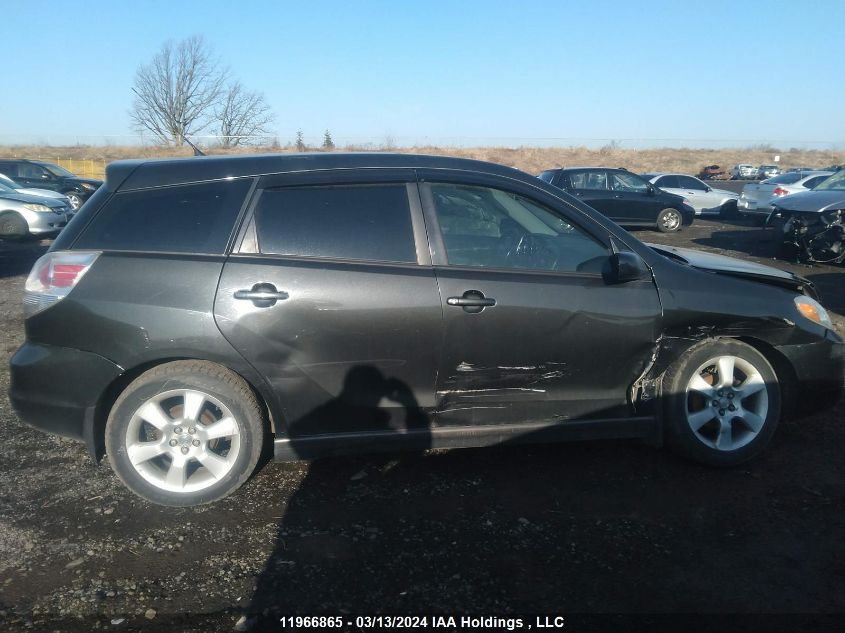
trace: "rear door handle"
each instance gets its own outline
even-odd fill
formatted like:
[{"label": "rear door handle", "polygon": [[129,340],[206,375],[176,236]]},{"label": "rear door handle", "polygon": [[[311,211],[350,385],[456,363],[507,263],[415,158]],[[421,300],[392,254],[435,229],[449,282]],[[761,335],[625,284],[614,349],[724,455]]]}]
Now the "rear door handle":
[{"label": "rear door handle", "polygon": [[260,283],[253,285],[252,289],[241,289],[234,292],[234,298],[240,300],[251,300],[256,307],[270,307],[275,304],[278,300],[284,300],[288,298],[289,294],[283,291],[278,291],[274,285],[269,283]]},{"label": "rear door handle", "polygon": [[451,297],[447,298],[447,304],[451,306],[462,307],[467,313],[480,313],[487,307],[491,307],[496,305],[496,299],[485,297],[481,291],[473,290],[468,290],[460,297]]}]

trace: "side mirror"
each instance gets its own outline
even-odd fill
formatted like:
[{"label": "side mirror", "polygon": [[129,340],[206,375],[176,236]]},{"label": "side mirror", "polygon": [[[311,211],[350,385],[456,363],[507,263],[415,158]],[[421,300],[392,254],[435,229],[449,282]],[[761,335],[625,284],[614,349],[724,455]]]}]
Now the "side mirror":
[{"label": "side mirror", "polygon": [[42,172],[41,177],[41,179],[45,180],[49,180],[53,178],[51,176],[50,174],[46,172]]},{"label": "side mirror", "polygon": [[605,267],[602,272],[605,283],[610,284],[619,284],[642,279],[646,279],[649,275],[649,270],[645,263],[637,254],[627,251],[613,253],[608,259]]},{"label": "side mirror", "polygon": [[655,195],[655,190],[656,192],[654,185],[649,185],[646,191],[647,195],[651,196]]}]

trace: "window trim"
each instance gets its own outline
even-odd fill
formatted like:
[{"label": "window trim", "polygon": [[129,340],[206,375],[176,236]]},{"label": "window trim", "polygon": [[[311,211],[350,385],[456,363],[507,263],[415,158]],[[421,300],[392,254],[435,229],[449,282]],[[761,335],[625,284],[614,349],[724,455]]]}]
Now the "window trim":
[{"label": "window trim", "polygon": [[431,186],[440,184],[489,188],[524,197],[532,203],[560,217],[604,248],[609,257],[612,250],[608,239],[603,239],[558,207],[539,201],[534,197],[515,187],[507,187],[505,183],[475,182],[467,179],[451,178],[444,174],[445,177],[432,178],[420,182],[419,187],[431,252],[432,265],[436,268],[444,268],[451,271],[484,272],[503,274],[536,275],[588,278],[602,278],[602,273],[515,268],[502,268],[478,266],[455,265],[448,262],[448,257],[432,193]]}]

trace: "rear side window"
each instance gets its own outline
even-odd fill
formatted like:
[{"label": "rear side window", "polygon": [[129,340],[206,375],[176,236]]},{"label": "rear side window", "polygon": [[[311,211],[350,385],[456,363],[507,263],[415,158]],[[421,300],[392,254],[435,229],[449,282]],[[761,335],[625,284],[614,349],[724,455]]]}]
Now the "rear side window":
[{"label": "rear side window", "polygon": [[803,183],[803,187],[809,189],[813,189],[824,180],[830,176],[824,175],[820,175],[822,176],[817,176],[809,179]]},{"label": "rear side window", "polygon": [[668,176],[664,176],[657,180],[655,184],[659,187],[666,188],[681,188],[677,177],[678,176],[670,175]]},{"label": "rear side window", "polygon": [[255,218],[260,252],[281,255],[356,260],[416,263],[417,259],[406,187],[402,184],[384,185],[357,185],[272,189],[263,191],[255,212]]},{"label": "rear side window", "polygon": [[218,254],[223,253],[239,212],[252,181],[248,179],[235,180],[121,193],[116,194],[97,215],[74,245],[78,249],[116,250]]},{"label": "rear side window", "polygon": [[552,183],[556,174],[557,174],[557,170],[546,170],[539,175],[538,178],[548,183]]},{"label": "rear side window", "polygon": [[597,190],[607,190],[607,179],[606,172],[602,171],[596,171],[594,172],[580,172],[570,173],[569,177],[572,189]]}]

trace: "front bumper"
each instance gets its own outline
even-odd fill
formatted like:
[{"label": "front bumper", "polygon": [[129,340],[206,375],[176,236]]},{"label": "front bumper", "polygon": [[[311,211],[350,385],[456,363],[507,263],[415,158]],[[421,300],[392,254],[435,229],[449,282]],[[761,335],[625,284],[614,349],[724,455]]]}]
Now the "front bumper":
[{"label": "front bumper", "polygon": [[30,233],[34,235],[57,233],[66,226],[73,215],[70,211],[61,214],[57,214],[53,212],[46,212],[24,211],[21,214],[27,222]]},{"label": "front bumper", "polygon": [[95,452],[98,439],[94,432],[94,416],[97,404],[105,391],[115,378],[121,375],[123,369],[106,359],[93,353],[72,349],[27,342],[19,348],[10,361],[10,382],[9,397],[15,411],[23,422],[45,432],[85,441],[91,451]]},{"label": "front bumper", "polygon": [[828,329],[824,339],[817,342],[798,345],[787,345],[775,347],[788,359],[795,372],[797,381],[795,397],[798,402],[797,412],[803,415],[823,410],[832,406],[839,400],[845,391],[845,342],[836,334]]}]

